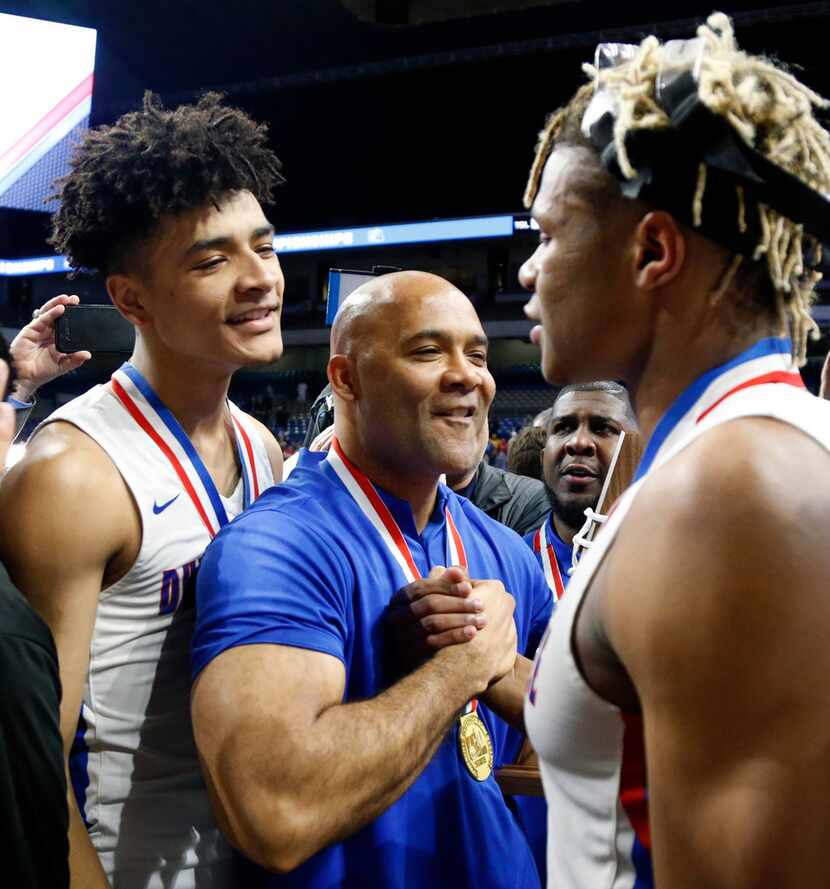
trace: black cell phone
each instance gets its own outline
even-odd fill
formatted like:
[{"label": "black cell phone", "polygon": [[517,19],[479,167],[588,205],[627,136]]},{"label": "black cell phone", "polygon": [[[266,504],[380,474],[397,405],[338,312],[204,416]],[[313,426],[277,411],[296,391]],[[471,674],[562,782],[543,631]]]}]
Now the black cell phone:
[{"label": "black cell phone", "polygon": [[87,350],[94,354],[101,353],[111,353],[130,354],[134,348],[135,334],[133,325],[128,321],[111,305],[71,305],[65,307],[65,312],[56,320],[56,347],[59,352],[70,353]]}]

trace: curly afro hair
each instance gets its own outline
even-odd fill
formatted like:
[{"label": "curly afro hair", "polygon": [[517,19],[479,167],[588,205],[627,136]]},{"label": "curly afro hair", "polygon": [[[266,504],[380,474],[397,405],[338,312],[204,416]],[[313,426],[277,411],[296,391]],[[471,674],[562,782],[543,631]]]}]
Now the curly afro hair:
[{"label": "curly afro hair", "polygon": [[240,110],[224,105],[220,93],[207,93],[194,105],[184,105],[172,110],[165,109],[157,97],[147,91],[142,110],[123,115],[114,125],[91,130],[73,152],[70,172],[54,184],[61,205],[53,218],[50,243],[58,252],[66,255],[73,269],[98,270],[105,274],[125,270],[137,245],[150,236],[162,215],[175,215],[211,203],[217,206],[228,193],[248,190],[263,204],[270,203],[274,188],[284,182],[281,162],[268,145],[266,129]]}]

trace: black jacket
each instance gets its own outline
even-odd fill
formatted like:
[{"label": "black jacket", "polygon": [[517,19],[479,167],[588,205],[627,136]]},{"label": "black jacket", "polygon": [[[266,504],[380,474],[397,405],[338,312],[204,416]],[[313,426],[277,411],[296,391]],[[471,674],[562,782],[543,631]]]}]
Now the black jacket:
[{"label": "black jacket", "polygon": [[4,567],[0,563],[0,853],[3,863],[3,885],[32,889],[66,889],[69,885],[68,846],[68,814],[63,747],[59,723],[61,691],[57,655],[51,632],[10,581]]},{"label": "black jacket", "polygon": [[499,469],[482,460],[474,478],[475,486],[468,498],[485,513],[523,536],[539,528],[544,522],[551,508],[546,487],[541,481]]}]

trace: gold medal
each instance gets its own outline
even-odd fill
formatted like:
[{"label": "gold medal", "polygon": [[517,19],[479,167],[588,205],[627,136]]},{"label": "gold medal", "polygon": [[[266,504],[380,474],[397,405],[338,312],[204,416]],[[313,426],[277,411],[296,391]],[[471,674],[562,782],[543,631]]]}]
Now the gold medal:
[{"label": "gold medal", "polygon": [[494,760],[492,743],[487,728],[477,713],[473,711],[461,715],[458,736],[461,753],[465,764],[472,777],[478,781],[485,781],[491,774]]}]

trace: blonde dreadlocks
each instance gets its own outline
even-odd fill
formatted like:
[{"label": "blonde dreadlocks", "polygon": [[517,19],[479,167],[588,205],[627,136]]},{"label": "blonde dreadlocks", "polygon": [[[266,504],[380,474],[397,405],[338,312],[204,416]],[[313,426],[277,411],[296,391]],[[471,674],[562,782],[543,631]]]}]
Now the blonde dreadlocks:
[{"label": "blonde dreadlocks", "polygon": [[[830,103],[768,60],[738,50],[730,20],[723,13],[714,13],[696,33],[704,45],[697,74],[698,99],[713,113],[726,120],[741,141],[820,194],[830,194],[830,136],[813,115],[816,109],[826,109]],[[657,101],[657,80],[664,58],[664,46],[652,35],[642,42],[630,59],[612,68],[599,70],[590,65],[583,66],[592,81],[582,86],[570,102],[550,116],[540,135],[524,198],[525,206],[530,207],[536,195],[546,161],[556,143],[571,142],[590,144],[574,132],[597,87],[608,90],[616,104],[613,139],[620,171],[627,180],[637,175],[626,148],[626,136],[635,130],[661,130],[670,126],[669,116]],[[756,204],[761,235],[750,258],[755,261],[765,260],[767,274],[775,294],[775,309],[782,332],[789,328],[793,342],[793,356],[798,365],[805,362],[808,335],[818,333],[810,311],[820,273],[805,265],[805,250],[816,265],[820,259],[820,244],[804,232],[803,226],[761,202]],[[701,227],[707,176],[707,165],[700,163],[691,210],[692,225]],[[712,295],[719,300],[727,291],[744,257],[736,254]],[[738,232],[747,232],[747,207],[743,187],[735,185],[738,210],[735,222]]]}]

